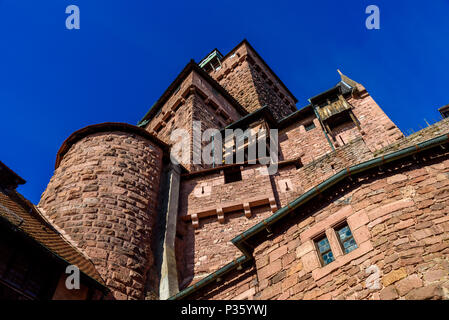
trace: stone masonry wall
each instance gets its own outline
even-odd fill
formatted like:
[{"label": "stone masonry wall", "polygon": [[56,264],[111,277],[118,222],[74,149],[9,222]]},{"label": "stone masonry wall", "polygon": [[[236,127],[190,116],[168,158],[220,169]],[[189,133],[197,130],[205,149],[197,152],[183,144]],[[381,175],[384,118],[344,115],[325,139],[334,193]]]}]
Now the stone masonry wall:
[{"label": "stone masonry wall", "polygon": [[215,78],[240,104],[250,113],[264,106],[260,103],[257,91],[253,83],[252,75],[249,62],[243,57],[233,57],[228,68],[224,62],[223,70],[216,73],[212,71],[211,76]]},{"label": "stone masonry wall", "polygon": [[403,134],[372,98],[363,86],[359,84],[357,93],[347,100],[354,108],[352,110],[355,116],[360,123],[361,128],[364,132],[363,138],[371,152],[391,144],[403,138]]},{"label": "stone masonry wall", "polygon": [[242,116],[230,102],[218,92],[204,79],[197,72],[192,72],[182,83],[176,91],[164,104],[159,111],[150,121],[146,126],[146,130],[159,138],[167,144],[172,145],[178,142],[170,139],[172,132],[176,129],[184,129],[189,136],[190,146],[190,163],[182,163],[189,171],[195,171],[209,167],[207,165],[199,164],[193,164],[193,121],[201,121],[201,133],[210,128],[220,129],[229,124],[237,120]]},{"label": "stone masonry wall", "polygon": [[[229,241],[235,236],[273,213],[269,205],[255,209],[250,205],[251,217],[246,219],[242,205],[248,203],[262,199],[274,198],[276,204],[275,209],[284,206],[309,189],[328,178],[342,169],[371,158],[372,154],[361,138],[359,138],[333,152],[321,157],[298,169],[295,165],[288,165],[280,167],[278,172],[271,177],[260,173],[263,167],[257,166],[244,167],[242,171],[242,181],[225,184],[223,175],[220,171],[191,178],[184,178],[181,184],[180,203],[180,221],[178,227],[178,233],[182,235],[182,240],[177,238],[177,250],[178,266],[187,266],[180,273],[180,279],[199,279],[223,266],[234,258],[238,251]],[[198,213],[198,229],[194,228],[191,221],[182,218]],[[223,208],[224,221],[218,221],[217,212],[218,208]],[[202,213],[209,217],[202,218]],[[234,211],[232,214],[226,211]]]},{"label": "stone masonry wall", "polygon": [[[255,267],[240,271],[235,270],[219,283],[198,292],[188,298],[197,299],[377,299],[385,300],[396,299],[449,299],[449,152],[445,149],[437,149],[384,166],[380,169],[371,169],[333,187],[289,217],[289,220],[275,227],[271,237],[259,238],[254,245]],[[358,248],[344,255],[332,228],[342,221],[347,221],[357,243]],[[336,260],[323,267],[320,262],[312,239],[324,232],[327,236]]]},{"label": "stone masonry wall", "polygon": [[[212,113],[216,117],[222,121],[222,124],[217,128],[221,129],[226,125],[238,120],[243,116],[225,97],[212,87],[212,85],[207,81],[199,74],[195,72],[193,75],[193,83],[198,89],[199,93],[202,98],[204,103],[210,108],[207,112]],[[199,106],[198,110],[203,110]]]},{"label": "stone masonry wall", "polygon": [[355,139],[362,136],[361,132],[359,130],[353,121],[348,121],[341,124],[340,124],[332,129],[332,132],[335,138],[334,143],[335,147],[343,146]]},{"label": "stone masonry wall", "polygon": [[425,141],[439,136],[445,134],[449,134],[449,118],[446,118],[409,136],[405,137],[390,145],[375,152],[374,154],[377,156],[385,154],[402,149],[406,148]]},{"label": "stone masonry wall", "polygon": [[[180,271],[180,282],[185,284],[193,280],[197,280],[218,269],[234,259],[238,251],[230,242],[234,236],[269,216],[277,208],[274,201],[274,197],[269,175],[263,174],[264,166],[257,165],[242,169],[242,180],[226,184],[225,183],[223,174],[219,172],[205,176],[200,176],[189,178],[183,178],[181,185],[178,228],[178,233],[182,238],[178,237],[176,254]],[[192,222],[193,215],[197,214],[197,223]]]},{"label": "stone masonry wall", "polygon": [[278,173],[273,176],[277,186],[276,193],[280,201],[281,208],[285,206],[299,196],[315,186],[329,178],[343,169],[373,158],[373,154],[367,147],[362,138],[358,138],[345,145],[314,160],[299,168],[293,165],[283,167],[279,169]]},{"label": "stone masonry wall", "polygon": [[76,142],[65,155],[43,194],[39,204],[51,222],[60,228],[92,261],[112,292],[115,299],[142,299],[144,295],[144,288],[146,281],[146,272],[153,263],[153,255],[150,246],[156,214],[160,174],[162,167],[162,150],[153,143],[137,135],[123,132],[108,132],[92,134]]},{"label": "stone masonry wall", "polygon": [[[356,119],[360,122],[361,132],[352,121],[344,123],[332,129],[333,136],[329,133],[329,138],[336,150],[342,148],[346,149],[345,145],[349,144],[356,139],[363,138],[368,149],[374,152],[376,150],[401,140],[403,136],[401,132],[376,103],[361,85],[358,86],[359,92],[346,100],[353,106],[352,110]],[[281,153],[281,158],[286,160],[293,159],[300,157],[303,164],[307,164],[331,152],[332,150],[320,124],[317,118],[312,117],[299,120],[295,123],[281,130],[279,137]],[[316,127],[306,132],[305,124],[310,122],[312,120]]]},{"label": "stone masonry wall", "polygon": [[182,241],[177,241],[176,253],[180,288],[182,289],[197,282],[211,273],[216,271],[228,263],[241,256],[241,252],[230,242],[232,238],[271,215],[272,213],[269,205],[252,208],[250,219],[245,216],[244,210],[238,210],[225,215],[225,224],[220,223],[216,217],[209,217],[201,219],[201,229],[195,229],[191,222],[179,221],[178,233],[182,235]]},{"label": "stone masonry wall", "polygon": [[265,173],[267,167],[260,165],[241,168],[242,180],[230,183],[225,183],[224,175],[221,170],[206,176],[200,176],[189,178],[185,176],[181,182],[180,201],[180,216],[191,215],[197,213],[206,212],[217,207],[226,208],[231,208],[248,201],[272,198],[274,193],[270,187],[270,176]]},{"label": "stone masonry wall", "polygon": [[279,140],[281,156],[281,159],[288,160],[295,159],[300,157],[303,164],[306,164],[332,151],[332,149],[321,128],[321,124],[317,118],[307,119],[309,121],[313,121],[316,127],[308,131],[307,132],[304,126],[305,120],[297,122],[280,131],[279,136]]},{"label": "stone masonry wall", "polygon": [[211,76],[215,79],[237,100],[250,112],[253,112],[267,104],[274,114],[275,118],[280,119],[290,114],[296,109],[294,98],[281,84],[255,53],[246,43],[243,43],[234,49],[222,62],[222,67],[216,71],[211,71]]},{"label": "stone masonry wall", "polygon": [[161,108],[145,127],[147,131],[155,135],[167,144],[173,144],[170,140],[170,135],[173,129],[178,128],[182,128],[188,130],[192,127],[191,119],[192,109],[192,101],[188,99],[190,92],[190,87],[193,82],[193,74],[192,72],[181,84],[176,91],[164,104]]}]

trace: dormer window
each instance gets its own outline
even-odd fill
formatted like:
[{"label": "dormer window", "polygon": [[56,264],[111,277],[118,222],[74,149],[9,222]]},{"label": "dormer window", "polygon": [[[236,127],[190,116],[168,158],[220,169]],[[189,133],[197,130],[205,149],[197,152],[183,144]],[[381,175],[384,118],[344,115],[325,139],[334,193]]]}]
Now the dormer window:
[{"label": "dormer window", "polygon": [[215,49],[205,58],[199,63],[199,66],[205,70],[207,72],[211,72],[212,70],[216,71],[220,70],[222,66],[221,61],[223,57],[220,52],[216,49]]}]

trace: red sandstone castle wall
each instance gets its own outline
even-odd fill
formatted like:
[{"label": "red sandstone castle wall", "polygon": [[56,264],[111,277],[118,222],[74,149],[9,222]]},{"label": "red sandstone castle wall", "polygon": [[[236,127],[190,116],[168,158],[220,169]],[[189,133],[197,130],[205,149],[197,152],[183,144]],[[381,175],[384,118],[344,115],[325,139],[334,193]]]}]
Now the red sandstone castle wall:
[{"label": "red sandstone castle wall", "polygon": [[[269,205],[269,198],[273,200],[274,210],[284,206],[311,188],[343,169],[360,162],[372,158],[372,154],[361,137],[329,154],[321,157],[299,169],[294,165],[285,165],[280,167],[278,172],[271,177],[260,173],[264,166],[256,165],[243,167],[242,174],[242,181],[225,184],[223,172],[217,171],[204,175],[183,178],[181,185],[178,233],[183,237],[177,239],[177,262],[180,273],[180,283],[193,277],[197,280],[215,271],[234,259],[239,252],[230,241],[234,237],[272,214],[272,210]],[[251,217],[247,218],[243,209],[245,202],[250,205]],[[191,219],[192,214],[198,214],[198,227],[194,228]],[[218,221],[218,210],[223,207],[223,222]],[[258,202],[266,204],[260,207],[253,205]]]},{"label": "red sandstone castle wall", "polygon": [[[434,153],[413,159],[404,160],[397,164],[391,165],[365,173],[352,182],[340,184],[299,212],[297,217],[292,216],[283,226],[273,230],[273,236],[259,242],[254,251],[255,267],[241,271],[235,271],[219,284],[200,291],[189,298],[204,299],[395,299],[413,299],[448,298],[449,281],[449,155],[446,149],[437,157]],[[359,248],[345,255],[334,249],[339,247],[329,230],[341,220],[347,220]],[[322,268],[311,239],[326,231],[337,260]],[[368,273],[366,268],[375,265],[379,270],[379,289],[367,289]]]},{"label": "red sandstone castle wall", "polygon": [[306,164],[314,160],[327,153],[333,151],[321,127],[321,125],[318,119],[314,117],[313,122],[316,127],[308,131],[307,132],[304,126],[305,123],[312,120],[311,118],[304,119],[293,124],[284,129],[279,132],[279,139],[280,151],[283,159],[287,160],[301,158],[302,163]]},{"label": "red sandstone castle wall", "polygon": [[[182,238],[177,238],[177,248],[176,253],[178,269],[180,270],[180,283],[188,284],[195,276],[195,281],[218,269],[235,258],[239,251],[229,242],[233,237],[272,214],[270,200],[275,207],[274,197],[269,175],[261,174],[265,167],[258,165],[242,169],[242,181],[225,184],[224,177],[220,172],[198,177],[183,178],[181,185],[179,212],[178,231]],[[197,215],[197,224],[192,221],[193,215]],[[248,218],[245,215],[244,205],[247,209]]]},{"label": "red sandstone castle wall", "polygon": [[231,209],[237,205],[243,204],[245,202],[254,202],[266,200],[273,198],[273,192],[270,186],[270,176],[265,173],[267,167],[260,165],[241,168],[242,180],[226,184],[223,173],[219,171],[209,175],[190,178],[186,175],[181,183],[180,202],[180,216],[199,214],[215,209],[218,207]]},{"label": "red sandstone castle wall", "polygon": [[61,161],[42,196],[39,206],[44,210],[48,218],[57,226],[92,260],[116,299],[143,299],[146,281],[146,272],[153,263],[153,256],[150,246],[156,214],[160,175],[162,168],[162,151],[160,147],[144,138],[132,133],[114,131],[97,133],[86,136],[72,145]]},{"label": "red sandstone castle wall", "polygon": [[277,188],[276,192],[282,208],[302,194],[344,169],[367,160],[373,158],[373,155],[361,138],[354,140],[350,143],[339,148],[310,162],[298,169],[293,165],[282,167],[274,177]]},{"label": "red sandstone castle wall", "polygon": [[[338,149],[356,139],[362,137],[369,149],[373,151],[400,140],[403,136],[400,131],[377,104],[361,85],[358,85],[359,93],[355,94],[346,100],[353,106],[352,111],[359,122],[360,122],[361,132],[353,122],[347,122],[338,126],[332,130],[335,140],[329,135],[335,149]],[[307,164],[321,156],[332,151],[318,119],[316,118],[304,118],[282,130],[279,135],[280,147],[283,158],[287,160],[301,157],[303,164]],[[313,120],[316,127],[308,131],[305,130],[304,124]]]},{"label": "red sandstone castle wall", "polygon": [[357,87],[359,92],[347,100],[353,107],[353,113],[360,122],[360,126],[365,133],[363,137],[370,150],[373,151],[391,144],[403,138],[403,134],[372,98],[368,93],[363,86],[359,85]]},{"label": "red sandstone castle wall", "polygon": [[[233,122],[241,118],[242,116],[228,100],[216,90],[212,86],[209,82],[203,79],[201,75],[195,72],[193,75],[193,84],[198,88],[200,96],[203,100],[210,110],[207,111],[222,121],[223,124],[218,128],[224,127],[224,124],[228,124]],[[196,109],[199,111],[204,110],[200,107]]]},{"label": "red sandstone castle wall", "polygon": [[[219,289],[197,297],[218,298],[258,299],[369,298],[424,297],[442,294],[441,284],[447,290],[448,254],[448,159],[441,163],[429,164],[399,173],[374,178],[366,176],[365,182],[331,201],[322,199],[307,209],[307,218],[299,221],[256,247],[255,254],[256,264],[255,269],[245,270],[230,282],[225,282]],[[358,91],[347,100],[360,124],[362,132],[351,122],[332,129],[336,139],[336,150],[332,151],[317,118],[304,118],[280,131],[281,160],[301,159],[303,168],[292,164],[283,165],[276,174],[270,177],[262,174],[263,165],[242,166],[242,181],[224,184],[223,172],[195,175],[184,175],[181,182],[180,205],[176,244],[176,255],[180,286],[184,287],[203,278],[241,255],[230,240],[340,170],[373,157],[372,152],[399,140],[395,148],[416,142],[420,137],[400,140],[403,135],[360,84]],[[40,202],[48,217],[82,250],[92,259],[117,299],[144,298],[147,272],[154,260],[150,245],[159,197],[159,181],[162,168],[162,150],[156,144],[134,134],[116,131],[89,135],[77,141],[63,157]],[[176,127],[186,129],[192,143],[192,121],[201,121],[202,129],[221,128],[243,117],[232,98],[223,96],[198,72],[192,71],[162,106],[146,126],[146,130],[171,145],[170,135]],[[295,110],[295,99],[248,44],[244,42],[223,59],[221,69],[210,73],[227,91],[251,113],[267,104],[278,121]],[[327,230],[339,219],[347,219],[360,248],[347,255],[337,254],[337,262],[323,268],[319,264],[310,239]],[[378,292],[367,290],[365,268],[372,263],[381,268],[383,289]],[[204,169],[205,165],[184,164],[189,171]],[[304,125],[313,119],[316,127],[306,132]]]},{"label": "red sandstone castle wall", "polygon": [[222,66],[219,70],[210,72],[210,75],[215,79],[237,100],[251,113],[267,104],[274,114],[275,118],[280,119],[288,115],[296,109],[294,97],[287,91],[275,76],[265,65],[253,50],[244,42],[228,54],[222,62]]},{"label": "red sandstone castle wall", "polygon": [[270,216],[272,212],[269,206],[265,205],[251,209],[252,215],[250,219],[246,217],[243,210],[239,210],[225,214],[226,223],[222,224],[214,216],[201,219],[201,228],[196,230],[190,222],[179,222],[178,232],[183,235],[182,241],[177,241],[176,253],[180,287],[183,288],[196,282],[222,267],[233,260],[241,256],[241,252],[229,241],[240,233]]},{"label": "red sandstone castle wall", "polygon": [[191,131],[192,123],[191,117],[192,113],[193,97],[190,96],[190,87],[193,81],[193,72],[180,84],[178,91],[168,98],[168,99],[161,108],[159,112],[154,116],[146,126],[145,129],[156,136],[167,144],[172,144],[170,137],[171,132],[176,128],[182,128]]},{"label": "red sandstone castle wall", "polygon": [[193,171],[209,167],[208,165],[198,164],[193,164],[193,121],[201,121],[201,133],[210,128],[220,129],[229,124],[237,120],[242,116],[229,101],[196,72],[191,72],[176,91],[163,105],[160,110],[150,121],[146,126],[146,130],[155,135],[163,141],[171,145],[178,141],[170,141],[170,134],[176,129],[185,129],[189,136],[191,147],[190,163],[182,163],[186,168]]}]

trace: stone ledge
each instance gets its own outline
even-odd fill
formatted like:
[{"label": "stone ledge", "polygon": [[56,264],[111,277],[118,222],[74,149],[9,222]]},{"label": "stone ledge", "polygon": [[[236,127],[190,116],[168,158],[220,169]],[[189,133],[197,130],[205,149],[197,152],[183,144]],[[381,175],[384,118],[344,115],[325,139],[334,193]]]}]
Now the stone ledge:
[{"label": "stone ledge", "polygon": [[319,280],[331,272],[339,268],[353,260],[362,256],[372,250],[374,249],[370,241],[362,242],[358,248],[345,255],[340,256],[336,258],[336,260],[323,267],[312,270],[312,275],[315,281]]},{"label": "stone ledge", "polygon": [[192,223],[195,228],[199,228],[199,219],[208,217],[213,216],[217,216],[218,221],[221,223],[225,223],[224,216],[225,213],[229,213],[241,210],[244,211],[246,217],[249,218],[251,217],[251,207],[258,207],[264,205],[270,205],[271,212],[275,212],[277,210],[277,206],[275,200],[272,196],[268,195],[263,197],[246,199],[242,201],[237,201],[224,203],[220,203],[219,206],[215,206],[207,208],[199,212],[192,213],[186,215],[181,218],[184,221],[192,221]]}]

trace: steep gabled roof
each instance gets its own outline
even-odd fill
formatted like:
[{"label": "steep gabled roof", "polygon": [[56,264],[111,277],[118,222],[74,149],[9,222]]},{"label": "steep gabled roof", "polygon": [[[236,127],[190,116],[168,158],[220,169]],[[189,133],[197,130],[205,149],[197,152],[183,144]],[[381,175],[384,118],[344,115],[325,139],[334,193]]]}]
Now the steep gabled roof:
[{"label": "steep gabled roof", "polygon": [[21,185],[26,183],[26,181],[18,175],[12,170],[2,162],[0,160],[0,186],[13,189],[17,188],[18,185]]},{"label": "steep gabled roof", "polygon": [[103,280],[91,261],[73,246],[50,224],[46,220],[35,206],[15,190],[4,190],[0,188],[0,223],[1,223],[16,231],[19,236],[31,241],[65,265],[76,265],[84,275],[89,280],[104,292],[108,291]]}]

